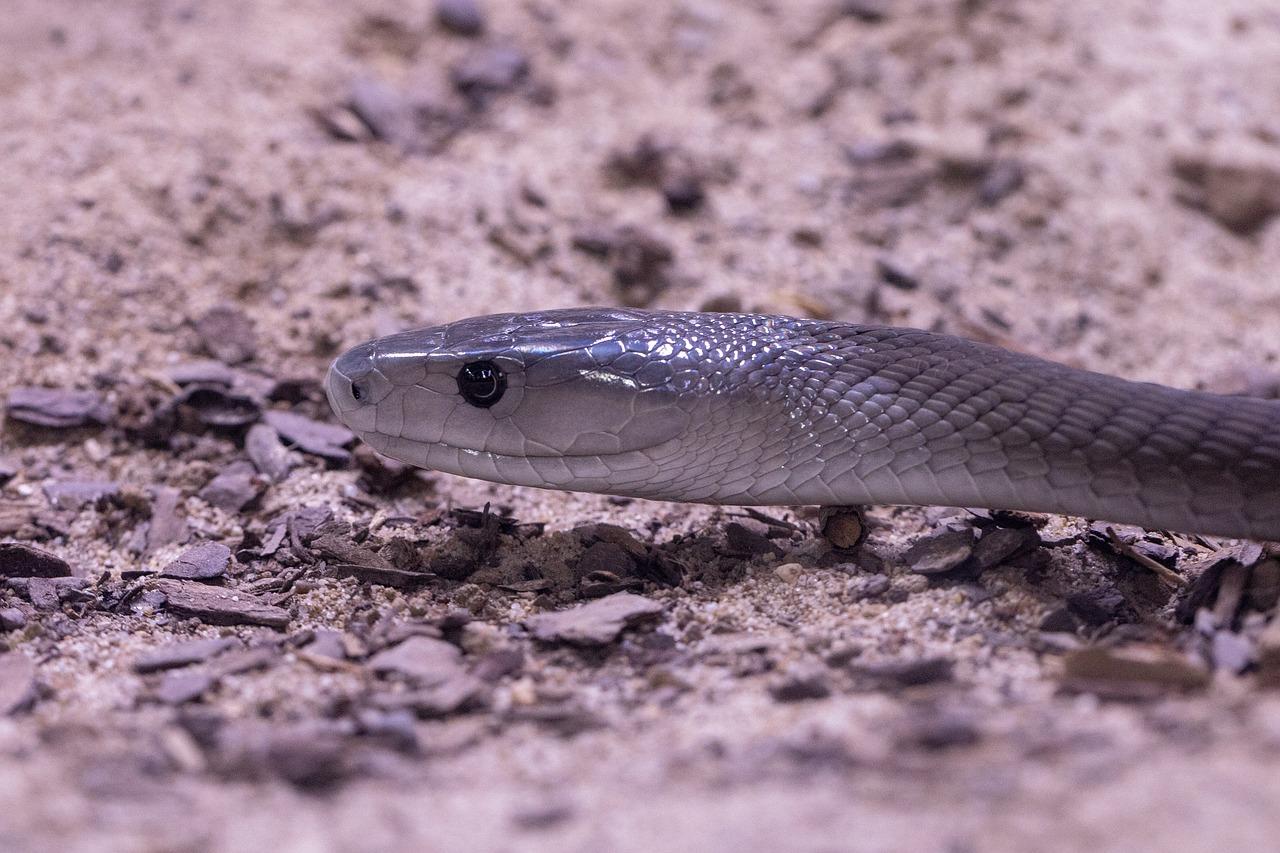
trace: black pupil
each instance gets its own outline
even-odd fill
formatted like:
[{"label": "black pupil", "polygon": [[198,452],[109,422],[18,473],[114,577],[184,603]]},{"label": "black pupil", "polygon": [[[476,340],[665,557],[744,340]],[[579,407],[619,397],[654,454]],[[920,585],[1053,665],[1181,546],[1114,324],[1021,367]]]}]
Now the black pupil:
[{"label": "black pupil", "polygon": [[359,401],[362,396],[362,392],[359,385],[352,383],[351,386],[351,395],[354,400]]},{"label": "black pupil", "polygon": [[472,405],[483,408],[491,407],[501,398],[505,389],[505,376],[496,365],[488,361],[480,361],[467,364],[460,370],[457,379],[459,390],[464,399]]}]

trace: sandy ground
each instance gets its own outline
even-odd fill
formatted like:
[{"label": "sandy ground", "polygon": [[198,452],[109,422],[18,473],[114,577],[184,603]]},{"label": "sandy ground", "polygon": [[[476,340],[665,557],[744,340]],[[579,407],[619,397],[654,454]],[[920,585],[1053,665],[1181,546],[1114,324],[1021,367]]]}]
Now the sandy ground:
[{"label": "sandy ground", "polygon": [[[141,440],[125,414],[176,393],[173,369],[213,354],[231,361],[261,406],[326,418],[313,384],[337,351],[379,333],[496,311],[624,302],[669,308],[742,308],[920,326],[965,335],[1132,378],[1235,392],[1271,381],[1280,346],[1280,86],[1280,10],[1265,0],[1080,0],[907,0],[857,3],[688,1],[487,2],[482,35],[450,32],[427,1],[8,2],[0,26],[0,386],[94,390],[118,412],[104,426],[55,430],[10,423],[0,435],[1,509],[32,516],[5,534],[56,554],[91,585],[42,608],[26,588],[0,586],[0,605],[22,615],[0,643],[35,665],[34,696],[5,717],[0,675],[0,850],[32,850],[1262,850],[1280,838],[1280,694],[1220,663],[1199,689],[1121,701],[1062,686],[1065,662],[1081,644],[1135,642],[1193,658],[1205,639],[1173,615],[1173,592],[1132,563],[1085,543],[1080,522],[1048,520],[1042,561],[1001,564],[974,578],[932,581],[912,572],[903,551],[946,513],[878,510],[863,552],[833,556],[804,510],[771,513],[800,527],[752,556],[724,547],[733,512],[492,486],[439,475],[375,489],[366,470],[293,450],[288,477],[254,480],[257,500],[235,510],[208,501],[207,481],[245,457],[244,430],[185,426],[160,441]],[[255,548],[275,516],[301,506],[326,507],[352,541],[412,540],[429,579],[406,590],[341,577],[299,543],[292,557],[237,558],[223,584],[287,610],[288,627],[218,626],[175,612],[137,571],[159,569],[199,541]],[[685,572],[676,586],[642,578],[623,584],[663,607],[661,615],[592,650],[530,639],[526,619],[582,602],[583,524],[626,527],[644,547],[675,553]],[[458,646],[468,667],[519,656],[464,708],[396,713],[377,703],[400,687],[368,657],[417,631]],[[178,641],[222,636],[268,651],[258,664],[222,673],[194,698],[164,693],[164,676],[134,672],[138,657]],[[438,513],[487,503],[533,528],[502,533],[475,574],[449,581],[432,568],[469,528]],[[183,534],[147,545],[157,486],[176,490]],[[89,480],[117,484],[109,498],[50,508],[48,485]],[[251,334],[202,331],[200,319],[226,305]],[[1275,602],[1239,620],[1253,657]],[[306,652],[312,632],[346,634],[337,660]],[[1071,632],[1051,631],[1044,618],[1074,599]],[[1080,601],[1109,595],[1119,603],[1093,619]],[[910,664],[940,660],[942,674],[911,675]]]}]

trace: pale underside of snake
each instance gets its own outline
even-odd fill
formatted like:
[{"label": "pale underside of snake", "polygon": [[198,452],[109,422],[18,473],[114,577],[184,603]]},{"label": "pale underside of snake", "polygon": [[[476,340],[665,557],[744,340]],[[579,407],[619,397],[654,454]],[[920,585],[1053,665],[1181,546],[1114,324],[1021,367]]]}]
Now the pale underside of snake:
[{"label": "pale underside of snake", "polygon": [[1280,540],[1280,401],[1218,395],[1135,382],[1069,367],[974,341],[912,329],[750,314],[715,314],[590,308],[488,316],[389,336],[354,347],[334,361],[325,385],[337,417],[378,452],[411,465],[509,484],[677,501],[738,505],[937,505],[1056,513],[1208,535]]}]

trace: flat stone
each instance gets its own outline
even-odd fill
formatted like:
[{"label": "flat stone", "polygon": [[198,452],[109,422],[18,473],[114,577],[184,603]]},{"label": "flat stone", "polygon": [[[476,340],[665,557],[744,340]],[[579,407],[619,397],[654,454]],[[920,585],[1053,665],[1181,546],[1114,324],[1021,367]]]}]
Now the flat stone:
[{"label": "flat stone", "polygon": [[383,694],[374,698],[374,702],[385,711],[408,710],[423,718],[438,718],[465,711],[480,704],[486,692],[486,686],[481,680],[473,676],[462,674],[437,684],[403,693]]},{"label": "flat stone", "polygon": [[769,687],[770,694],[777,702],[794,702],[812,700],[825,698],[831,694],[831,688],[824,673],[817,671],[812,672],[791,672]]},{"label": "flat stone", "polygon": [[27,619],[26,615],[23,611],[16,608],[5,608],[0,610],[0,631],[11,631],[23,628],[27,623]]},{"label": "flat stone", "polygon": [[481,36],[485,29],[485,18],[483,10],[475,0],[436,0],[436,20],[446,29],[455,34],[467,37]]},{"label": "flat stone", "polygon": [[89,581],[83,578],[69,577],[32,577],[28,578],[9,578],[5,585],[14,590],[33,604],[39,612],[52,612],[59,608],[64,596],[75,595],[89,586]]},{"label": "flat stone", "polygon": [[160,571],[161,577],[189,580],[213,580],[224,576],[231,559],[231,550],[225,545],[215,542],[205,542],[188,549]]},{"label": "flat stone", "polygon": [[149,551],[153,551],[168,545],[184,542],[191,533],[186,519],[179,513],[183,493],[176,489],[164,486],[157,486],[152,490],[151,517],[147,532],[146,544]]},{"label": "flat stone", "polygon": [[643,621],[655,618],[665,611],[662,604],[639,595],[623,592],[562,611],[539,614],[525,620],[525,625],[538,640],[545,642],[562,642],[585,646],[604,645],[614,642],[625,629]]},{"label": "flat stone", "polygon": [[155,698],[162,703],[170,705],[178,705],[193,701],[201,697],[215,686],[218,680],[212,673],[201,671],[167,673],[155,691]]},{"label": "flat stone", "polygon": [[0,543],[0,577],[69,577],[72,573],[70,565],[63,559],[49,552],[22,543]]},{"label": "flat stone", "polygon": [[111,419],[112,412],[110,407],[97,392],[33,387],[17,387],[9,392],[6,411],[9,418],[32,425],[53,428],[68,428],[103,425]]},{"label": "flat stone", "polygon": [[43,489],[50,503],[57,509],[78,510],[89,504],[95,504],[100,501],[120,495],[120,488],[118,484],[109,481],[70,480],[47,483]]},{"label": "flat stone", "polygon": [[972,556],[974,547],[972,528],[946,528],[922,537],[912,544],[905,554],[904,559],[908,567],[914,572],[924,575],[934,575],[946,573],[958,569]]},{"label": "flat stone", "polygon": [[1000,565],[1039,546],[1040,538],[1034,528],[1025,527],[1009,528],[1000,527],[987,530],[973,548],[972,554],[976,568],[983,571]]},{"label": "flat stone", "polygon": [[1240,233],[1254,232],[1280,212],[1280,162],[1271,151],[1261,151],[1241,145],[1240,150],[1201,151],[1182,154],[1175,158],[1173,165],[1174,172],[1191,186],[1193,193],[1183,199],[1202,209],[1211,217],[1227,228]]},{"label": "flat stone", "polygon": [[288,449],[281,444],[280,435],[275,428],[265,423],[258,423],[249,428],[245,438],[245,450],[257,471],[275,482],[280,482],[287,478],[292,466]]},{"label": "flat stone", "polygon": [[282,438],[304,452],[344,465],[350,461],[351,453],[344,448],[355,440],[355,435],[344,427],[317,421],[295,413],[277,410],[268,410],[264,415],[265,422],[276,430]]},{"label": "flat stone", "polygon": [[631,576],[635,571],[637,562],[623,545],[607,541],[597,541],[588,547],[579,560],[575,569],[575,576],[580,579],[585,578],[597,572],[607,572],[620,577]]},{"label": "flat stone", "polygon": [[953,680],[953,664],[951,660],[939,656],[914,660],[889,661],[875,664],[859,665],[854,668],[854,673],[882,682],[890,683],[902,687],[911,687]]},{"label": "flat stone", "polygon": [[394,673],[420,685],[438,685],[466,674],[460,649],[445,641],[420,635],[410,637],[397,645],[375,654],[367,663],[368,668],[377,673]]},{"label": "flat stone", "polygon": [[475,49],[452,66],[449,77],[457,90],[470,95],[474,95],[511,89],[525,78],[529,71],[528,57],[517,48],[507,45],[487,45]]},{"label": "flat stone", "polygon": [[228,388],[235,383],[235,373],[224,363],[214,360],[201,360],[177,364],[169,368],[167,372],[168,377],[177,385],[184,386],[195,384],[204,385],[220,385]]},{"label": "flat stone", "polygon": [[18,652],[0,653],[0,717],[28,708],[36,701],[35,675],[35,666],[29,658]]},{"label": "flat stone", "polygon": [[303,648],[309,654],[336,660],[344,660],[347,656],[345,643],[341,632],[329,629],[316,629],[312,638]]},{"label": "flat stone", "polygon": [[253,624],[276,628],[285,628],[291,619],[289,612],[281,608],[267,603],[248,593],[207,585],[196,581],[169,579],[160,579],[154,586],[166,596],[168,609],[181,615],[194,617],[209,624],[228,625]]},{"label": "flat stone", "polygon": [[204,662],[224,652],[242,645],[238,639],[229,637],[221,637],[186,641],[166,646],[145,653],[134,660],[133,669],[136,673],[145,674]]},{"label": "flat stone", "polygon": [[228,512],[238,512],[258,498],[262,493],[264,487],[257,479],[252,465],[246,462],[233,463],[213,478],[197,493],[198,497],[210,505]]}]

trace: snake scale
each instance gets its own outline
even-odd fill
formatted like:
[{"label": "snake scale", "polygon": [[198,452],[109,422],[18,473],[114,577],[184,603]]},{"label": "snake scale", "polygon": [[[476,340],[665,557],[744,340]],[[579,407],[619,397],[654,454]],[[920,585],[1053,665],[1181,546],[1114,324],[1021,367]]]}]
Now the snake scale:
[{"label": "snake scale", "polygon": [[378,452],[412,465],[503,483],[665,500],[741,505],[939,505],[1058,513],[1202,534],[1280,540],[1280,401],[1218,395],[1123,380],[956,337],[912,329],[752,314],[672,312],[587,308],[486,316],[384,337],[355,347],[334,361],[325,385],[337,417]]}]

